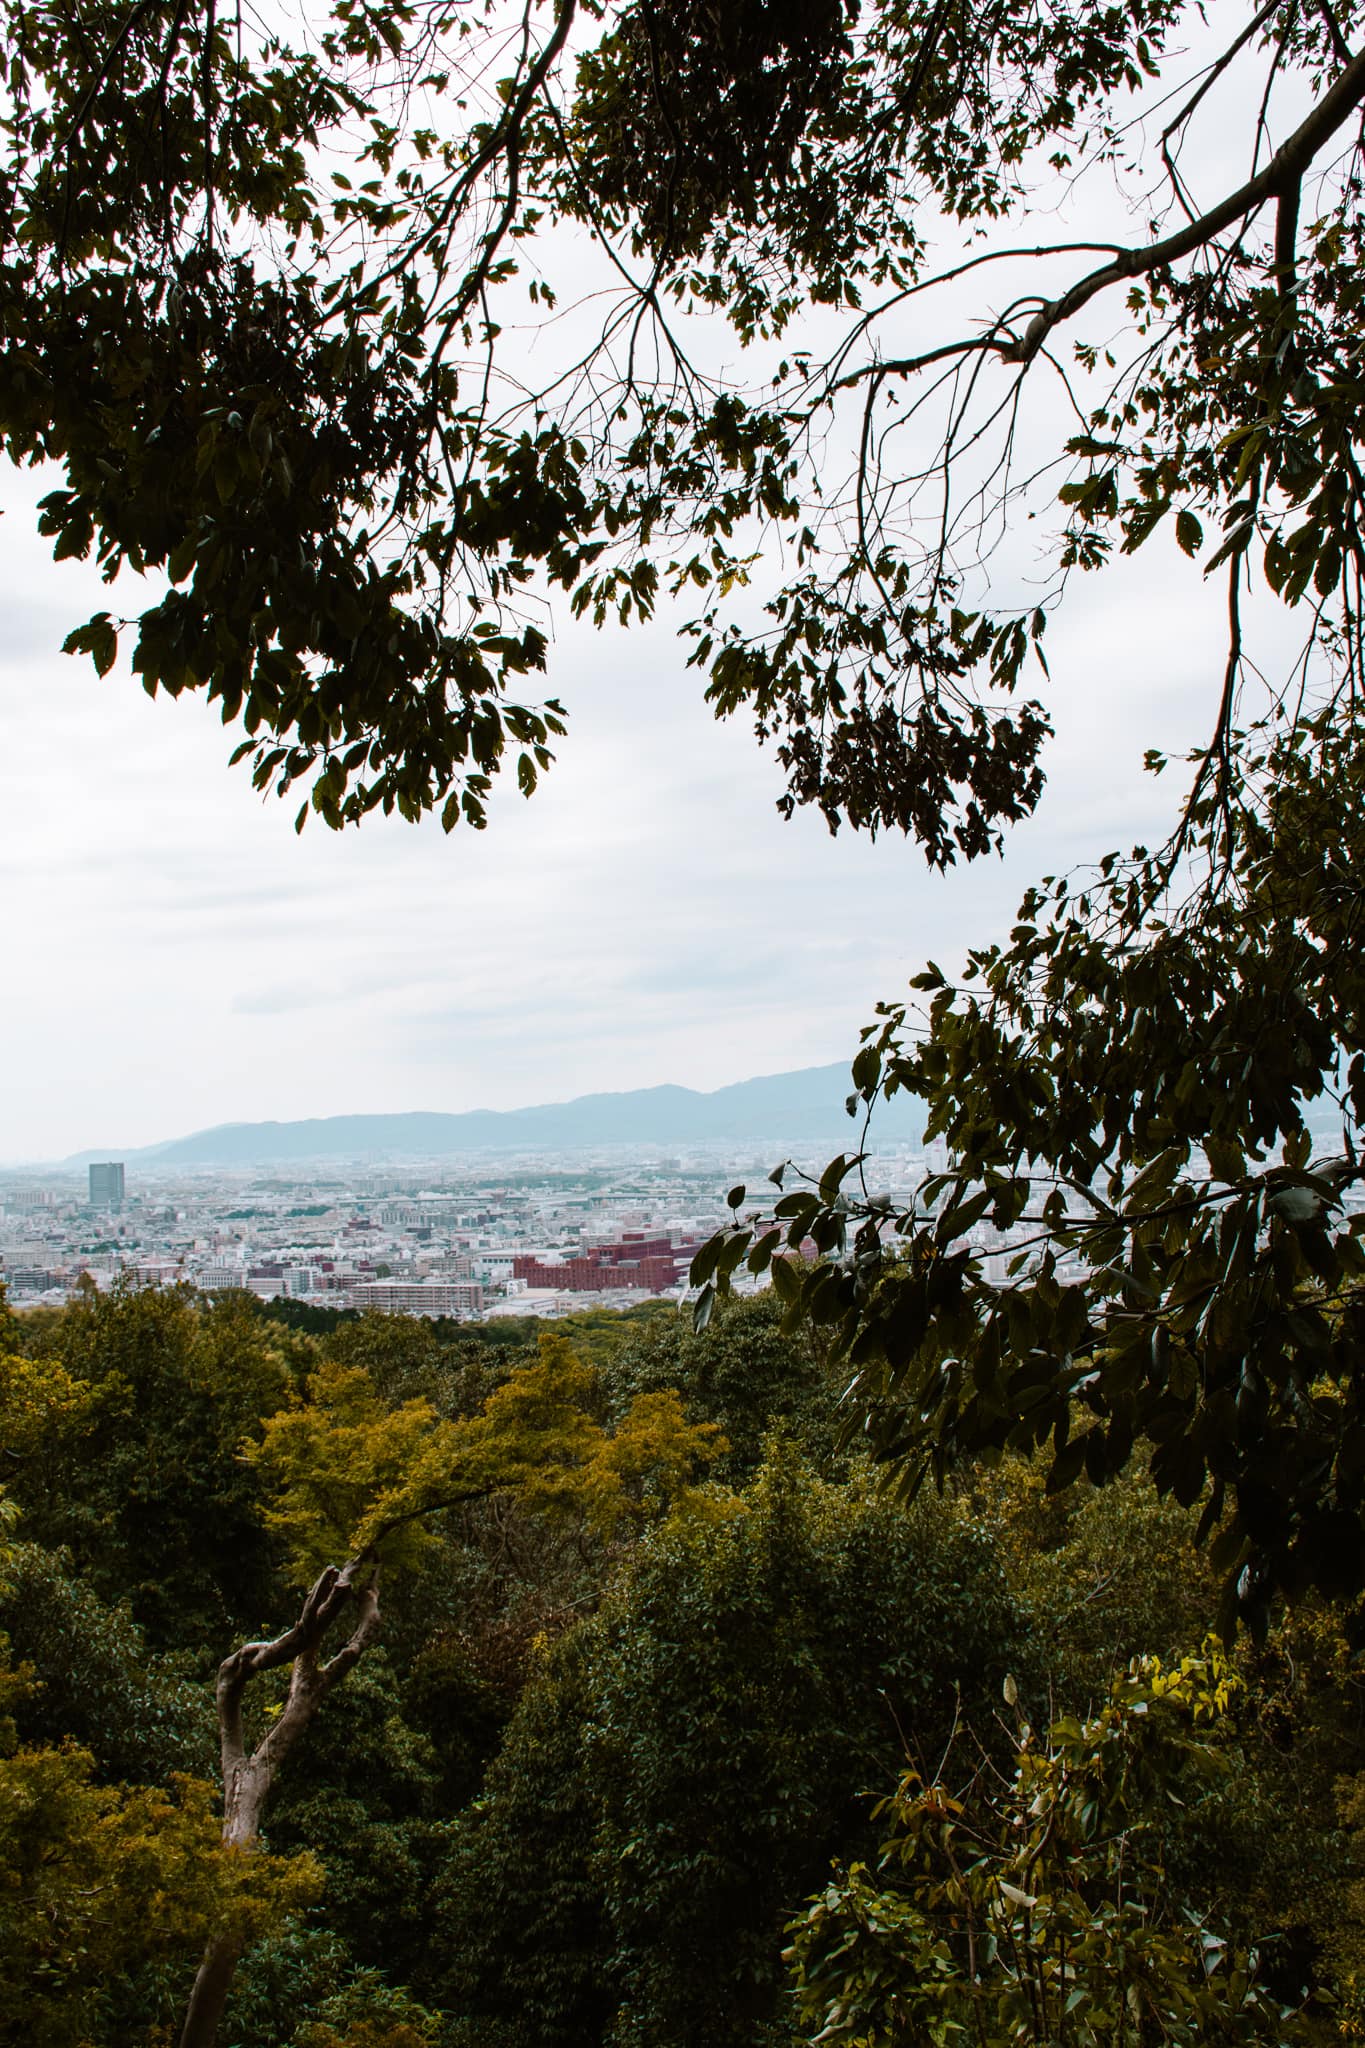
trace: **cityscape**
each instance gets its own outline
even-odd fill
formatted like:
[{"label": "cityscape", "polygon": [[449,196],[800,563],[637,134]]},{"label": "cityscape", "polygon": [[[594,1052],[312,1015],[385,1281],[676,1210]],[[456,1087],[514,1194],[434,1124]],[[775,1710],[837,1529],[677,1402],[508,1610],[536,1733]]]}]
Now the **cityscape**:
[{"label": "cityscape", "polygon": [[[598,1154],[550,1155],[454,1166],[448,1161],[193,1172],[94,1161],[86,1168],[0,1176],[0,1273],[15,1308],[58,1304],[83,1282],[105,1292],[117,1283],[244,1291],[326,1307],[481,1320],[504,1315],[558,1317],[585,1306],[624,1307],[653,1297],[682,1298],[694,1251],[730,1214],[724,1198],[732,1181],[746,1182],[754,1205],[763,1203],[776,1152],[632,1157],[613,1147]],[[925,1168],[921,1154],[904,1147],[870,1159],[879,1189],[908,1203]]]},{"label": "cityscape", "polygon": [[[621,1310],[649,1300],[685,1298],[694,1254],[728,1220],[768,1224],[779,1192],[770,1175],[784,1166],[783,1192],[863,1145],[856,1195],[893,1217],[922,1209],[924,1181],[951,1166],[944,1141],[925,1139],[919,1104],[902,1097],[878,1104],[875,1124],[849,1123],[844,1105],[847,1071],[836,1065],[762,1077],[705,1095],[674,1088],[607,1094],[510,1113],[339,1117],[309,1122],[223,1125],[117,1158],[79,1154],[55,1164],[0,1166],[0,1281],[13,1308],[57,1307],[80,1287],[187,1286],[207,1294],[231,1290],[328,1309],[470,1320],[568,1316],[587,1304]],[[983,1280],[997,1288],[1032,1268],[1047,1231],[1042,1202],[1054,1183],[1040,1178],[1021,1218],[1003,1230],[985,1212],[954,1240],[973,1251]],[[1329,1158],[1341,1145],[1340,1113],[1326,1096],[1306,1108],[1314,1149]],[[1060,1243],[1053,1250],[1058,1277],[1081,1280],[1082,1269]],[[1074,1184],[1062,1187],[1067,1214],[1079,1219],[1088,1206]],[[1350,1181],[1339,1198],[1352,1216],[1365,1207],[1365,1195]],[[741,1268],[733,1284],[743,1292],[768,1286]],[[816,1257],[808,1240],[782,1255]]]},{"label": "cityscape", "polygon": [[[189,1286],[206,1293],[234,1290],[326,1308],[481,1321],[510,1316],[554,1319],[591,1306],[622,1309],[650,1299],[685,1299],[691,1258],[732,1215],[726,1196],[734,1184],[745,1187],[741,1216],[765,1221],[777,1196],[768,1176],[783,1154],[756,1141],[753,1146],[635,1153],[619,1146],[472,1161],[320,1161],[227,1170],[92,1160],[87,1166],[0,1173],[0,1279],[14,1308],[58,1306],[81,1285]],[[923,1179],[948,1165],[943,1145],[892,1145],[868,1153],[861,1169],[868,1188],[893,1213],[914,1209]],[[1004,1286],[1019,1251],[1035,1243],[1040,1219],[1034,1203],[1016,1225],[1003,1231],[983,1216],[964,1234],[988,1283]],[[740,1293],[767,1287],[741,1270],[733,1284]],[[1080,1268],[1061,1258],[1058,1275],[1078,1278]],[[797,1164],[821,1167],[825,1155],[812,1151]]]}]

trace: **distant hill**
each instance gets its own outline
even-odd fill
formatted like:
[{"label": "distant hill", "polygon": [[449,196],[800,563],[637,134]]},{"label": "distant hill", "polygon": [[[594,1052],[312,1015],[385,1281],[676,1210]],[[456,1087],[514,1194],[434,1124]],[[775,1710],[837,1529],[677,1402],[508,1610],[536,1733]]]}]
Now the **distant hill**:
[{"label": "distant hill", "polygon": [[[227,1124],[137,1151],[106,1148],[74,1155],[62,1164],[79,1167],[92,1159],[120,1157],[158,1165],[262,1165],[356,1156],[424,1158],[457,1154],[590,1150],[605,1146],[662,1146],[765,1141],[782,1148],[808,1143],[853,1149],[858,1128],[843,1107],[851,1085],[848,1066],[842,1063],[756,1078],[704,1093],[673,1085],[616,1093],[603,1093],[507,1112],[353,1114],[296,1121]],[[880,1109],[874,1123],[874,1142],[915,1143],[923,1130],[920,1106],[902,1098]]]}]

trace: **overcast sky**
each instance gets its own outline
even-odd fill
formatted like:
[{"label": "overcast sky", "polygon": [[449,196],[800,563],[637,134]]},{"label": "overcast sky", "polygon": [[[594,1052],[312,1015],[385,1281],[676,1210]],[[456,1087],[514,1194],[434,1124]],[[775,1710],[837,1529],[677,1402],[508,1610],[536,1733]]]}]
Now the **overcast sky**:
[{"label": "overcast sky", "polygon": [[758,1074],[850,1057],[879,997],[896,997],[927,955],[951,964],[970,944],[1001,936],[1028,880],[1166,830],[1176,789],[1141,773],[1148,744],[1179,751],[1205,736],[1217,697],[1223,618],[1218,596],[1164,541],[1073,590],[1048,640],[1057,736],[1045,756],[1050,785],[1037,818],[1013,833],[1006,857],[938,878],[905,843],[829,836],[818,817],[779,818],[780,773],[743,722],[716,725],[669,623],[602,635],[558,615],[549,685],[571,712],[558,763],[530,804],[506,791],[484,835],[376,820],[343,835],[291,829],[295,803],[260,798],[226,760],[234,739],[199,700],[149,701],[122,664],[106,679],[58,651],[64,632],[110,600],[86,565],[53,563],[34,531],[35,480],[9,476],[0,489],[0,870],[8,972],[0,1026],[0,1160],[50,1160],[80,1148],[129,1149],[222,1121],[387,1110],[506,1107],[669,1081],[707,1089]]},{"label": "overcast sky", "polygon": [[484,835],[376,820],[346,834],[291,829],[295,805],[260,799],[226,762],[232,739],[198,699],[150,701],[123,669],[105,678],[56,650],[87,596],[83,571],[49,563],[19,506],[4,516],[4,643],[0,661],[0,856],[8,964],[0,1087],[0,1159],[50,1159],[85,1146],[131,1148],[220,1121],[382,1110],[506,1107],[670,1080],[705,1089],[752,1075],[849,1057],[878,997],[895,997],[926,955],[947,961],[1003,930],[1028,879],[1163,827],[1172,790],[1140,773],[1143,747],[1192,741],[1209,713],[1220,618],[1190,573],[1156,555],[1085,586],[1050,647],[1058,736],[1048,751],[1049,788],[1038,818],[1013,834],[1007,857],[937,878],[905,843],[830,836],[817,818],[779,819],[780,774],[743,723],[715,724],[667,626],[599,635],[560,621],[551,677],[572,715],[556,768],[529,804],[507,791]]}]

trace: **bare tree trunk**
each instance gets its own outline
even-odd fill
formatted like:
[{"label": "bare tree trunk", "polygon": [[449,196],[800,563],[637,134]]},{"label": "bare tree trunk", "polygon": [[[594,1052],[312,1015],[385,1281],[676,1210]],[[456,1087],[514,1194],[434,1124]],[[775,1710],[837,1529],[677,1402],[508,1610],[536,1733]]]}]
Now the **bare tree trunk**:
[{"label": "bare tree trunk", "polygon": [[[311,1722],[324,1697],[361,1657],[379,1632],[378,1560],[366,1552],[339,1569],[328,1565],[308,1593],[297,1621],[277,1639],[244,1644],[221,1663],[216,1687],[223,1775],[224,1814],[222,1837],[224,1846],[249,1855],[256,1849],[265,1806],[282,1762]],[[226,1930],[209,1939],[192,1989],[180,2037],[180,2048],[212,2048],[245,1942],[236,1931]],[[289,1694],[277,1720],[252,1754],[246,1751],[242,1725],[242,1703],[248,1683],[259,1673],[291,1663]],[[326,1663],[320,1659],[328,1629],[353,1602],[357,1610],[353,1631],[344,1646]]]},{"label": "bare tree trunk", "polygon": [[214,2043],[238,1962],[243,1951],[243,1943],[234,1935],[209,1940],[192,1988],[181,2036],[181,2048],[209,2048]]}]

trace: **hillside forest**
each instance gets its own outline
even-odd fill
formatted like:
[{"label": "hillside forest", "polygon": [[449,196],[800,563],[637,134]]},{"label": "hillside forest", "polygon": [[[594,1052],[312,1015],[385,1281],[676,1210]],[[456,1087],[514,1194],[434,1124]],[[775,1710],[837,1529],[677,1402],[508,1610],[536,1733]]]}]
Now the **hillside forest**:
[{"label": "hillside forest", "polygon": [[[725,1304],[699,1335],[672,1305],[487,1329],[126,1286],[4,1320],[0,1407],[5,1462],[3,1752],[0,1756],[0,2037],[40,2048],[113,2048],[212,2039],[237,2048],[750,2048],[776,2043],[1329,2041],[1365,2034],[1365,1760],[1361,1747],[1360,1615],[1309,1598],[1225,1647],[1214,1631],[1219,1586],[1187,1511],[1141,1476],[1050,1491],[1039,1460],[1014,1454],[906,1503],[876,1484],[866,1450],[841,1430],[839,1384],[812,1336],[784,1333],[773,1294]],[[312,1716],[276,1760],[249,1843],[220,1840],[223,1775],[259,1761],[298,1707],[303,1666],[319,1681]],[[352,1576],[317,1643],[306,1622],[341,1559]],[[228,1958],[216,2011],[198,1994],[213,1956]]]}]

